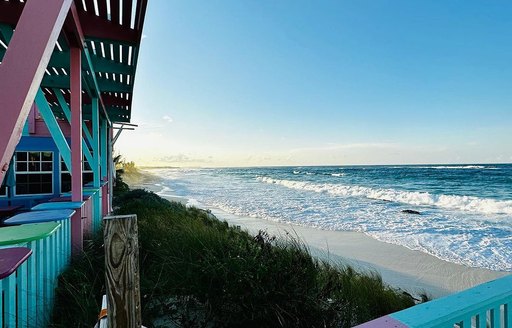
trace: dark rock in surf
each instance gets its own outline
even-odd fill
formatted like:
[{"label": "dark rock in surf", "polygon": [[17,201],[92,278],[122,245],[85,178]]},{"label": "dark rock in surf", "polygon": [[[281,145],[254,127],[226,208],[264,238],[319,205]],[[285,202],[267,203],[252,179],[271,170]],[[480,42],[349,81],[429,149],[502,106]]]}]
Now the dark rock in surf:
[{"label": "dark rock in surf", "polygon": [[406,210],[402,210],[401,212],[407,214],[421,215],[422,214],[418,211],[407,209]]}]

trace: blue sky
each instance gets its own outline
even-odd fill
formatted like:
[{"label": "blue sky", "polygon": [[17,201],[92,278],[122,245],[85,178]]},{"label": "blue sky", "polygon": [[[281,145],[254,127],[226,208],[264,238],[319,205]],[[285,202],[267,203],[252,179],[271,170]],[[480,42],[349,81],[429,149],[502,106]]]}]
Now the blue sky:
[{"label": "blue sky", "polygon": [[278,0],[184,1],[153,0],[149,3],[136,80],[132,122],[140,125],[137,131],[125,131],[117,143],[117,152],[141,165],[206,166],[303,165],[512,162],[512,90],[512,1],[380,0],[324,1]]}]

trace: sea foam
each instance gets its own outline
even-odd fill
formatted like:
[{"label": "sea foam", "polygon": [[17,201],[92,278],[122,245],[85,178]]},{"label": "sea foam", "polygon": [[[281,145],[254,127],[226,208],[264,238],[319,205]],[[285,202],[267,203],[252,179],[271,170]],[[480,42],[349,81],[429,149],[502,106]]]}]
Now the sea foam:
[{"label": "sea foam", "polygon": [[268,177],[257,177],[257,180],[266,183],[279,185],[293,189],[310,191],[322,193],[322,192],[342,196],[358,196],[367,198],[420,206],[434,206],[449,209],[462,211],[475,212],[486,214],[503,214],[512,215],[512,201],[504,201],[482,198],[471,196],[445,195],[437,195],[426,192],[418,192],[404,191],[393,189],[382,189],[372,188],[354,185],[326,184],[318,184],[309,182],[275,179]]}]

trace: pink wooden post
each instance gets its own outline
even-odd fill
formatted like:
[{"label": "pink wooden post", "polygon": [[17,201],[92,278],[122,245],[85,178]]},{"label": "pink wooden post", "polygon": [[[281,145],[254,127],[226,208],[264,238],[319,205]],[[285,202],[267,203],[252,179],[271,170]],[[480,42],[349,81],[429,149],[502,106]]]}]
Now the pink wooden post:
[{"label": "pink wooden post", "polygon": [[109,159],[108,163],[109,191],[109,203],[108,205],[109,213],[112,212],[113,208],[113,189],[115,181],[116,173],[116,169],[114,165],[115,165],[113,161],[113,154],[114,152],[112,140],[113,140],[113,126],[108,129],[108,153]]},{"label": "pink wooden post", "polygon": [[0,107],[2,111],[2,116],[0,120],[0,183],[2,182],[8,167],[8,164],[21,137],[24,125],[49,61],[56,42],[70,7],[73,0],[46,0],[44,1],[28,1],[25,5],[8,48],[0,65]]},{"label": "pink wooden post", "polygon": [[[81,49],[76,47],[70,47],[70,87],[71,93],[70,97],[71,119],[71,157],[72,167],[71,169],[72,201],[82,201],[83,196],[82,177],[82,161],[83,157],[82,150],[82,103],[81,70]],[[74,254],[82,251],[83,247],[83,230],[82,213],[83,209],[79,209],[72,218],[72,242]]]}]

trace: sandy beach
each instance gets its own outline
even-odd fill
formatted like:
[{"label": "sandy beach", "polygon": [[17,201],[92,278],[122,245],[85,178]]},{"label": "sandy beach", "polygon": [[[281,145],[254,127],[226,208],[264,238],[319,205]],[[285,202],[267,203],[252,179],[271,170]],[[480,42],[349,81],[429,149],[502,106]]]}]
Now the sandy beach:
[{"label": "sandy beach", "polygon": [[256,233],[260,230],[267,230],[270,234],[281,235],[288,233],[297,236],[309,246],[312,254],[335,263],[349,264],[363,271],[373,271],[379,273],[385,282],[392,286],[398,287],[414,295],[424,292],[436,298],[458,291],[510,274],[511,273],[468,267],[441,260],[433,256],[397,245],[382,242],[374,239],[362,233],[341,231],[328,231],[252,218],[233,216],[212,208],[213,214],[233,225],[239,225],[242,229],[247,229],[252,233]]},{"label": "sandy beach", "polygon": [[[448,262],[422,252],[411,250],[405,247],[378,241],[362,233],[346,231],[329,231],[296,225],[269,221],[257,218],[235,216],[215,208],[208,208],[219,220],[225,220],[230,224],[246,229],[253,234],[265,229],[269,234],[280,236],[290,234],[305,242],[314,256],[338,264],[348,264],[362,271],[377,272],[387,284],[404,290],[414,295],[425,293],[434,298],[441,297],[510,274],[509,272],[494,271],[480,268],[474,268]],[[136,179],[126,179],[132,188],[144,188],[158,193],[163,189],[154,183],[159,181],[154,177],[143,175]],[[203,207],[201,205],[190,201],[185,197],[164,195],[160,195],[171,201],[176,201],[191,206]]]}]

